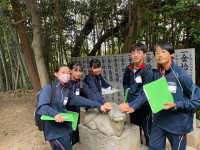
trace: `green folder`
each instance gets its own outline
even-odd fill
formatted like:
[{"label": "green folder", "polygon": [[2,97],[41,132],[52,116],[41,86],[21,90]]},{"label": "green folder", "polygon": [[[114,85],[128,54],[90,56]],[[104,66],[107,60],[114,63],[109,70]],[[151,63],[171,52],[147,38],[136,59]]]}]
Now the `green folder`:
[{"label": "green folder", "polygon": [[72,127],[74,132],[76,130],[79,117],[79,113],[71,111],[68,111],[68,113],[72,115],[74,119],[74,122],[72,122]]},{"label": "green folder", "polygon": [[[65,117],[65,121],[69,121],[72,122],[72,127],[73,131],[75,131],[77,127],[77,125],[79,113],[74,112],[70,111],[67,112],[69,113],[60,113],[63,117],[64,119]],[[50,116],[44,115],[42,115],[41,118],[41,120],[55,120],[55,118]]]},{"label": "green folder", "polygon": [[156,113],[163,109],[166,106],[162,104],[165,102],[174,102],[173,96],[172,95],[168,88],[168,84],[166,78],[165,79],[164,77],[160,79],[150,83],[143,86],[144,91],[146,95],[151,108],[153,113]]},{"label": "green folder", "polygon": [[125,91],[125,98],[124,103],[127,103],[128,101],[128,96],[130,88],[127,88]]}]

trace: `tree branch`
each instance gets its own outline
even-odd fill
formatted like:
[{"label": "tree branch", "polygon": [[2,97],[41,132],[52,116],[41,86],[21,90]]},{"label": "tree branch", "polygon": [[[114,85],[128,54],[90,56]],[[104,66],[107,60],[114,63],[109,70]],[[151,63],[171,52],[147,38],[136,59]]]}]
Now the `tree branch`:
[{"label": "tree branch", "polygon": [[107,30],[107,32],[106,32],[100,37],[98,41],[95,45],[91,52],[87,55],[90,56],[95,56],[96,52],[101,48],[101,44],[108,38],[113,34],[114,35],[119,32],[122,28],[126,26],[128,22],[128,20],[126,17],[121,23],[112,29]]},{"label": "tree branch", "polygon": [[80,33],[80,35],[76,37],[75,44],[75,45],[72,51],[71,57],[79,57],[80,55],[81,48],[85,39],[93,29],[95,24],[95,13],[91,13],[84,27]]}]

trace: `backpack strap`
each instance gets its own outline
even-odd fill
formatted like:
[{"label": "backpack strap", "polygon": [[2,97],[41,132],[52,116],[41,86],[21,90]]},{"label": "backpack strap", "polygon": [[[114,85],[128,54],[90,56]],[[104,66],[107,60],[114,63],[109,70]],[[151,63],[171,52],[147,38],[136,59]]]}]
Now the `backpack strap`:
[{"label": "backpack strap", "polygon": [[84,85],[83,81],[84,82],[81,78],[80,80],[80,93],[84,92],[83,91]]},{"label": "backpack strap", "polygon": [[143,81],[145,75],[150,68],[151,70],[151,67],[150,66],[146,64],[143,69],[141,73],[141,77]]},{"label": "backpack strap", "polygon": [[[151,70],[151,67],[150,66],[146,64],[143,69],[141,73],[141,77],[143,81],[145,75],[150,68]],[[130,79],[130,75],[131,69],[128,67],[131,65],[127,66],[128,71],[127,74],[128,79]]]},{"label": "backpack strap", "polygon": [[55,82],[51,82],[52,89],[52,93],[51,97],[50,106],[52,105],[56,95],[56,83]]},{"label": "backpack strap", "polygon": [[127,77],[130,82],[130,77],[131,69],[129,67],[131,64],[129,66],[128,65],[126,69],[127,71]]},{"label": "backpack strap", "polygon": [[68,102],[71,98],[73,93],[73,91],[69,90],[68,98]]}]

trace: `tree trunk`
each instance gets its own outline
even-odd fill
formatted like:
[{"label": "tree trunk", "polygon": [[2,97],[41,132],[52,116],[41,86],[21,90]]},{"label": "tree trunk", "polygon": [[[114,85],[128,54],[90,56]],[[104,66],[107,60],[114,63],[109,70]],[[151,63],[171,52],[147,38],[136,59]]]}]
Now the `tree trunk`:
[{"label": "tree trunk", "polygon": [[3,81],[3,79],[1,73],[0,74],[0,91],[6,91]]},{"label": "tree trunk", "polygon": [[13,67],[14,66],[11,55],[9,43],[7,34],[4,22],[2,25],[2,26],[4,33],[4,35],[6,43],[8,54],[10,64],[10,68],[12,77],[12,81],[9,81],[13,84],[10,86],[13,86],[12,89],[14,89],[15,78],[16,80],[15,73]]},{"label": "tree trunk", "polygon": [[[19,42],[16,30],[14,29],[13,25],[9,25],[9,26],[14,38],[13,38],[16,44],[16,49],[17,59],[15,63],[16,64],[19,64],[22,77],[23,85],[24,83],[25,87],[27,87],[28,81],[27,77],[28,76],[29,78],[28,70],[24,61],[24,57],[22,56],[19,44]],[[15,56],[11,56],[14,58],[16,58],[16,54]],[[17,62],[18,60],[18,63]],[[27,74],[27,76],[26,75]]]},{"label": "tree trunk", "polygon": [[113,35],[111,34],[115,35],[118,31],[119,33],[120,29],[124,27],[128,22],[128,20],[126,19],[124,20],[117,26],[112,29],[107,30],[107,32],[106,32],[99,38],[98,42],[97,42],[92,50],[88,55],[89,56],[95,56],[96,52],[101,48],[101,45],[104,41],[105,43],[105,40],[111,36]]},{"label": "tree trunk", "polygon": [[[30,79],[32,83],[34,91],[39,91],[41,89],[40,82],[38,77],[37,70],[34,64],[33,58],[31,52],[30,43],[29,45],[28,37],[26,33],[26,30],[22,16],[19,5],[17,0],[11,0],[12,7],[13,9],[13,13],[17,28],[20,38],[22,46],[22,50],[25,58],[25,60],[28,70],[30,77]],[[42,72],[44,71],[43,69]]]},{"label": "tree trunk", "polygon": [[62,63],[64,63],[64,59],[66,61],[67,65],[69,64],[68,57],[66,51],[67,51],[65,47],[66,47],[65,44],[63,37],[63,31],[61,21],[60,10],[61,12],[60,7],[60,0],[56,0],[57,9],[56,13],[57,11],[58,25],[58,31],[60,40],[58,41],[61,43],[59,43],[61,46],[60,50],[62,58],[60,59],[62,59]]},{"label": "tree trunk", "polygon": [[[17,50],[18,48],[19,55],[21,62],[21,66],[25,68],[25,70],[20,67],[20,69],[24,70],[24,74],[25,74],[25,72],[28,77],[29,78],[30,78],[27,66],[25,62],[25,59],[20,48],[19,40],[18,35],[18,34],[15,27],[10,25],[10,30],[11,28],[14,38],[14,39],[17,45]],[[26,81],[27,83],[27,79],[26,77]]]},{"label": "tree trunk", "polygon": [[8,69],[6,64],[6,60],[3,53],[3,47],[1,41],[0,43],[0,58],[1,58],[4,71],[6,83],[6,91],[11,90],[10,81],[9,83],[10,79],[9,81],[9,76]]},{"label": "tree trunk", "polygon": [[95,13],[92,11],[90,14],[90,15],[84,27],[80,33],[80,35],[75,38],[75,45],[71,53],[71,56],[74,57],[79,57],[80,55],[81,48],[85,39],[94,28],[95,22]]},{"label": "tree trunk", "polygon": [[[114,39],[113,26],[113,21],[111,18],[111,36],[112,48],[111,46],[112,50],[112,54],[115,54],[115,44]],[[113,14],[111,14],[111,16],[113,19]]]},{"label": "tree trunk", "polygon": [[41,87],[43,87],[49,82],[49,78],[45,63],[42,51],[42,46],[41,29],[40,14],[39,9],[38,9],[36,0],[24,0],[25,3],[27,8],[31,13],[32,19],[33,37],[32,46],[34,53],[35,58],[38,72],[41,85]]},{"label": "tree trunk", "polygon": [[[129,0],[129,18],[129,22],[131,22],[130,25],[129,30],[128,37],[126,37],[124,44],[124,46],[122,50],[122,53],[129,53],[130,51],[130,47],[131,49],[132,44],[136,42],[136,39],[135,39],[138,33],[137,34],[138,28],[138,7],[137,9],[138,5],[137,7],[138,0],[133,0],[133,15],[132,15],[131,6],[132,5],[131,0]],[[133,20],[130,20],[130,18],[132,18],[131,16],[133,16],[133,18]]]}]

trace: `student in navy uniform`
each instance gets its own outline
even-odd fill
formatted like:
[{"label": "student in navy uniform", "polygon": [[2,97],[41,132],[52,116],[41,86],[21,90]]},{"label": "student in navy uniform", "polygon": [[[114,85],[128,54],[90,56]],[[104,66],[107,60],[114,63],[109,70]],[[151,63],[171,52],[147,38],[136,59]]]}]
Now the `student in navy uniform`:
[{"label": "student in navy uniform", "polygon": [[[131,59],[132,57],[133,62],[132,64],[126,67],[125,72],[123,77],[123,81],[124,93],[128,87],[129,88],[130,88],[128,96],[128,103],[124,104],[128,106],[128,104],[135,100],[142,92],[143,94],[143,85],[150,83],[152,80],[153,75],[152,71],[148,65],[144,63],[144,59],[146,56],[147,49],[146,45],[145,45],[141,43],[135,43],[137,44],[133,44],[130,50],[131,54]],[[140,128],[140,132],[141,142],[142,144],[142,140],[141,131],[143,130],[146,141],[146,145],[148,146],[149,142],[150,133],[152,125],[152,113],[149,105],[147,101],[146,103],[142,105],[140,109],[138,109],[135,113],[131,113],[130,116],[130,122],[139,126]]]},{"label": "student in navy uniform", "polygon": [[[154,75],[154,81],[164,77],[166,78],[169,86],[169,90],[170,90],[173,96],[175,102],[170,102],[162,103],[167,106],[162,110],[154,115],[153,120],[153,124],[150,137],[149,148],[151,150],[166,150],[166,137],[169,141],[173,150],[186,150],[186,144],[187,140],[186,138],[187,134],[193,130],[193,115],[196,108],[200,107],[200,89],[193,82],[190,76],[183,68],[178,66],[171,60],[174,55],[174,50],[173,46],[168,43],[162,43],[155,46],[155,48],[153,52],[157,61],[159,65]],[[133,103],[129,103],[130,107],[126,107],[120,106],[121,111],[127,111],[127,113],[131,113],[141,107],[141,105],[147,101],[145,94],[144,94]]]},{"label": "student in navy uniform", "polygon": [[65,119],[58,113],[67,113],[66,104],[71,105],[82,106],[94,108],[100,108],[102,112],[106,112],[106,110],[111,109],[111,108],[104,106],[101,104],[82,97],[78,96],[73,93],[72,92],[71,97],[69,101],[68,102],[69,91],[68,86],[68,82],[70,79],[70,68],[65,65],[59,65],[56,69],[54,74],[56,78],[57,78],[55,82],[56,84],[56,95],[54,100],[52,106],[49,106],[51,97],[51,84],[47,84],[42,90],[40,94],[37,110],[38,114],[43,115],[47,115],[55,118],[55,121],[45,121],[44,124],[44,132],[45,140],[49,140],[51,146],[53,150],[57,150],[61,149],[72,150],[71,144],[72,124],[71,122],[65,121],[64,122]]},{"label": "student in navy uniform", "polygon": [[110,103],[107,103],[105,99],[103,98],[102,93],[102,88],[106,88],[105,89],[111,86],[111,85],[106,82],[103,78],[100,73],[101,73],[101,64],[99,60],[98,59],[94,59],[90,61],[90,71],[91,71],[86,77],[85,81],[90,89],[91,89],[97,98],[100,103],[103,104],[110,106]]},{"label": "student in navy uniform", "polygon": [[[72,91],[78,96],[83,96],[91,100],[98,102],[98,100],[92,91],[83,80],[80,80],[81,77],[83,72],[83,67],[80,63],[76,62],[72,62],[74,63],[71,63],[69,67],[70,67],[71,76],[70,80],[68,84],[68,89]],[[76,131],[73,131],[72,141],[72,145],[77,144],[75,143],[79,142],[79,131],[77,127]],[[78,112],[80,117],[80,107],[78,106],[67,106],[67,109],[76,112]],[[80,84],[83,84],[81,88],[80,85]],[[79,124],[79,120],[78,119],[78,123],[77,126]]]}]

